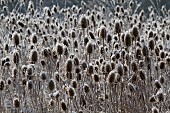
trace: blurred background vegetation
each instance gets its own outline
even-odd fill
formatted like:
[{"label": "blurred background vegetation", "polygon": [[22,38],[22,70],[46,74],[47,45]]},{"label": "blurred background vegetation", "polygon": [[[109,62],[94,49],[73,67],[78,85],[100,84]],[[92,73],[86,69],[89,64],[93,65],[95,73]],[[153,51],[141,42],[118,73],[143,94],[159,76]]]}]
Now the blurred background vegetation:
[{"label": "blurred background vegetation", "polygon": [[[135,3],[140,4],[139,9],[138,7],[139,12],[141,9],[144,9],[147,14],[148,8],[148,6],[154,6],[152,7],[156,8],[159,12],[160,10],[163,5],[168,9],[170,8],[170,0],[123,0],[126,1],[126,5],[128,5],[129,2],[132,1]],[[120,0],[83,0],[87,5],[88,8],[93,8],[94,5],[104,6],[111,10],[112,11],[114,11],[114,7],[118,4],[122,4],[118,1],[122,1]],[[72,7],[70,6],[75,5],[80,6],[82,0],[41,0],[43,1],[43,5],[46,6],[53,7],[51,6],[56,5],[58,4],[61,8],[66,7]],[[1,0],[0,8],[0,12],[3,13],[2,9],[3,9],[4,4],[1,2],[5,1],[7,3],[4,5],[8,6],[9,11],[11,11],[15,6],[17,10],[17,7],[19,7],[20,3],[17,2],[20,1],[24,1],[22,0]],[[27,7],[22,7],[21,10],[22,12],[26,12],[26,11],[28,4],[29,0],[24,0],[26,1],[26,5],[25,6]],[[34,3],[35,5],[36,3],[35,7],[38,7],[40,2],[40,0],[32,0]]]}]

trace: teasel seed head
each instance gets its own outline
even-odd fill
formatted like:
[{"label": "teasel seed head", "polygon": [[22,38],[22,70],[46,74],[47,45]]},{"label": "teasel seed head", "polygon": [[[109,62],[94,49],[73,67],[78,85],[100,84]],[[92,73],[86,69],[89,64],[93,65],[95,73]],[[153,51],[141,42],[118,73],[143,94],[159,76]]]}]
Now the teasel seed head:
[{"label": "teasel seed head", "polygon": [[15,31],[12,35],[13,42],[15,46],[18,46],[20,42],[20,37],[18,33],[16,32]]},{"label": "teasel seed head", "polygon": [[145,45],[143,45],[142,52],[144,56],[148,56],[149,54],[149,50],[147,46]]},{"label": "teasel seed head", "polygon": [[115,75],[116,77],[115,71],[112,70],[108,75],[107,80],[107,81],[109,84],[113,84],[115,80]]},{"label": "teasel seed head", "polygon": [[121,76],[123,76],[124,72],[123,66],[122,63],[118,63],[116,66],[118,74]]},{"label": "teasel seed head", "polygon": [[152,113],[159,113],[159,109],[155,107],[152,107]]},{"label": "teasel seed head", "polygon": [[88,54],[92,54],[93,50],[93,44],[90,42],[88,42],[86,46],[86,50]]},{"label": "teasel seed head", "polygon": [[5,82],[2,80],[0,80],[0,91],[3,91],[5,87]]},{"label": "teasel seed head", "polygon": [[20,102],[18,98],[14,98],[13,101],[13,105],[15,108],[19,108],[20,106]]},{"label": "teasel seed head", "polygon": [[161,84],[164,84],[165,80],[166,79],[162,76],[160,76],[159,80]]},{"label": "teasel seed head", "polygon": [[73,88],[76,89],[78,84],[77,85],[77,81],[76,80],[72,80],[72,82],[71,83]]},{"label": "teasel seed head", "polygon": [[130,47],[132,42],[132,38],[130,34],[128,33],[125,34],[125,38],[124,42],[126,47],[129,48]]},{"label": "teasel seed head", "polygon": [[73,64],[72,59],[67,59],[65,66],[66,64],[66,72],[72,72]]},{"label": "teasel seed head", "polygon": [[62,45],[58,43],[56,47],[56,48],[58,55],[62,55],[63,53],[63,46]]},{"label": "teasel seed head", "polygon": [[157,89],[160,89],[162,87],[159,81],[157,80],[156,79],[154,83]]},{"label": "teasel seed head", "polygon": [[153,96],[149,97],[149,101],[150,103],[154,103],[158,101],[156,99],[154,94]]},{"label": "teasel seed head", "polygon": [[90,92],[90,88],[88,84],[84,84],[84,91],[85,93],[89,93]]},{"label": "teasel seed head", "polygon": [[16,64],[18,64],[20,59],[20,56],[18,51],[14,51],[13,56],[13,62]]},{"label": "teasel seed head", "polygon": [[68,93],[71,98],[73,98],[75,95],[75,91],[71,86],[68,90]]},{"label": "teasel seed head", "polygon": [[117,34],[121,33],[121,25],[119,21],[116,21],[115,26],[114,30],[115,28],[115,33],[119,33]]},{"label": "teasel seed head", "polygon": [[30,81],[27,81],[27,87],[29,90],[33,89],[33,84],[32,80],[28,80]]},{"label": "teasel seed head", "polygon": [[96,83],[98,83],[100,79],[98,74],[96,73],[94,73],[93,76],[93,81]]},{"label": "teasel seed head", "polygon": [[158,101],[159,102],[163,102],[165,99],[163,92],[158,91],[156,95],[156,97]]},{"label": "teasel seed head", "polygon": [[32,50],[30,55],[30,59],[32,63],[36,63],[38,60],[38,51],[36,50]]},{"label": "teasel seed head", "polygon": [[135,85],[131,83],[128,83],[129,90],[132,92],[134,92],[136,89]]},{"label": "teasel seed head", "polygon": [[137,36],[138,38],[139,32],[137,26],[134,26],[132,29],[132,34],[134,37],[136,41]]},{"label": "teasel seed head", "polygon": [[133,72],[136,72],[138,69],[137,63],[134,61],[132,61],[131,66]]},{"label": "teasel seed head", "polygon": [[140,79],[144,81],[145,81],[146,78],[144,70],[140,69],[139,74]]},{"label": "teasel seed head", "polygon": [[100,30],[99,34],[100,38],[105,39],[107,34],[106,27],[104,26],[103,25],[100,29]]},{"label": "teasel seed head", "polygon": [[61,102],[61,106],[62,110],[66,112],[68,108],[67,107],[66,103],[65,102]]},{"label": "teasel seed head", "polygon": [[161,69],[165,69],[165,62],[164,61],[160,61],[159,64],[159,68]]},{"label": "teasel seed head", "polygon": [[48,88],[51,92],[52,91],[55,89],[55,82],[52,78],[48,83]]},{"label": "teasel seed head", "polygon": [[80,19],[80,24],[83,29],[86,28],[87,28],[88,24],[88,21],[84,15],[82,15]]}]

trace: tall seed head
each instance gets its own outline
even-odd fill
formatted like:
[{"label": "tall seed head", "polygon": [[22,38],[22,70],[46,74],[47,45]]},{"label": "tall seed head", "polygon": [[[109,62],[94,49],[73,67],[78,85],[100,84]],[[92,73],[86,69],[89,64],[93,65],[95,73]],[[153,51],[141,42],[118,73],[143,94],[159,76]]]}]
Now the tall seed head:
[{"label": "tall seed head", "polygon": [[2,80],[0,80],[0,91],[4,90],[5,86],[5,82]]},{"label": "tall seed head", "polygon": [[116,21],[115,26],[114,30],[115,28],[115,33],[120,33],[121,31],[121,25],[119,21]]},{"label": "tall seed head", "polygon": [[119,63],[115,66],[117,67],[117,71],[120,76],[123,76],[124,72],[123,66],[122,63]]},{"label": "tall seed head", "polygon": [[80,19],[80,24],[83,29],[86,28],[87,28],[88,24],[88,22],[85,16],[83,14]]},{"label": "tall seed head", "polygon": [[139,34],[138,29],[135,25],[132,29],[132,34],[135,38],[138,37]]},{"label": "tall seed head", "polygon": [[105,39],[107,34],[106,28],[107,27],[103,26],[100,28],[100,33],[99,31],[100,35],[99,33],[100,38]]},{"label": "tall seed head", "polygon": [[32,50],[30,56],[30,58],[31,62],[36,63],[38,60],[38,51],[36,50]]},{"label": "tall seed head", "polygon": [[128,33],[126,33],[125,36],[125,40],[124,41],[125,45],[127,48],[131,46],[132,40],[131,35]]},{"label": "tall seed head", "polygon": [[32,80],[28,80],[30,81],[27,81],[27,87],[29,90],[33,89],[33,84]]},{"label": "tall seed head", "polygon": [[72,60],[71,59],[67,59],[65,66],[66,64],[66,72],[72,72],[73,64]]},{"label": "tall seed head", "polygon": [[15,31],[12,35],[13,42],[15,46],[18,46],[20,42],[20,37],[18,33],[16,32]]},{"label": "tall seed head", "polygon": [[65,102],[61,102],[61,106],[62,110],[66,112],[67,110],[67,106]]},{"label": "tall seed head", "polygon": [[51,92],[52,91],[55,89],[55,82],[52,78],[48,83],[48,88]]},{"label": "tall seed head", "polygon": [[20,106],[20,102],[18,98],[14,98],[13,102],[13,106],[16,108],[19,108]]},{"label": "tall seed head", "polygon": [[17,63],[18,65],[19,61],[20,56],[18,51],[14,51],[13,56],[13,61],[16,65]]},{"label": "tall seed head", "polygon": [[92,54],[93,50],[93,44],[90,42],[88,42],[86,46],[86,50],[88,54]]},{"label": "tall seed head", "polygon": [[64,50],[63,51],[63,46],[62,45],[58,43],[56,47],[58,55],[62,55]]},{"label": "tall seed head", "polygon": [[115,78],[115,71],[111,71],[108,76],[107,81],[110,85],[111,84],[114,82]]}]

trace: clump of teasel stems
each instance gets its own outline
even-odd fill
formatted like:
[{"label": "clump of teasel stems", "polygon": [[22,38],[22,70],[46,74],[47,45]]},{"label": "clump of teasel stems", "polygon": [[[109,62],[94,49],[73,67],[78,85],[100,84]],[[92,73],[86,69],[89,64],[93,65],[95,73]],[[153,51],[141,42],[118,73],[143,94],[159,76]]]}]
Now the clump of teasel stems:
[{"label": "clump of teasel stems", "polygon": [[[148,15],[144,10],[139,8],[141,4],[132,0],[128,2],[124,0],[119,0],[114,2],[115,10],[111,12],[109,7],[97,5],[91,8],[91,4],[82,1],[80,6],[74,5],[70,7],[60,7],[60,2],[51,8],[45,5],[46,1],[39,0],[41,2],[36,4],[32,1],[18,1],[12,12],[6,1],[1,0],[2,11],[0,16],[1,26],[0,34],[2,38],[0,40],[0,100],[0,108],[1,112],[50,112],[54,113],[59,112],[68,113],[72,112],[83,113],[113,112],[132,113],[140,112],[141,113],[148,112],[159,113],[168,111],[169,103],[169,78],[170,69],[169,37],[169,33],[168,9],[163,5],[161,10],[164,17],[157,14],[159,10],[154,11],[156,5],[148,8]],[[15,1],[9,1],[14,5]],[[26,13],[20,13],[25,9]],[[107,4],[108,0],[102,3]],[[52,0],[52,5],[56,2]],[[101,1],[92,1],[96,3]]]}]

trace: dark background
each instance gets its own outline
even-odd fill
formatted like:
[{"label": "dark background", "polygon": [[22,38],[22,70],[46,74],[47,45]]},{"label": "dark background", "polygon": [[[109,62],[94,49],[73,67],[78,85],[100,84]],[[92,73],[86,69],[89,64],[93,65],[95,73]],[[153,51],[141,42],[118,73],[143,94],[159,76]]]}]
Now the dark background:
[{"label": "dark background", "polygon": [[[138,10],[144,9],[147,14],[148,10],[148,6],[152,6],[154,5],[150,2],[153,1],[154,4],[156,8],[160,11],[160,10],[163,4],[164,5],[165,5],[167,9],[167,11],[170,7],[170,0],[138,0],[137,1],[137,3],[141,3],[141,5]],[[84,0],[84,2],[86,2],[88,8],[94,8],[92,7],[96,4],[97,5],[104,6],[111,10],[112,12],[114,8],[117,4],[121,5],[120,4],[116,2],[116,4],[115,5],[111,5],[110,2],[113,0]],[[57,5],[58,4],[61,8],[64,7],[65,7],[65,0],[43,0],[44,2],[44,4],[42,5],[52,7],[53,5]],[[80,6],[82,0],[66,0],[66,7],[71,7],[72,5],[76,5]],[[9,2],[5,5],[8,6],[10,12],[13,8],[14,7],[11,7],[16,5],[18,0],[13,0],[15,1],[14,3],[10,2]],[[21,12],[25,13],[27,8],[28,2],[30,0],[26,0],[26,7],[21,9]],[[34,3],[37,8],[40,2],[40,0],[32,0]],[[4,5],[1,4],[0,7],[0,13],[2,13],[2,9]],[[127,2],[125,7],[126,7],[128,3]],[[135,2],[136,0],[131,0]],[[129,0],[124,0],[127,1],[131,1]],[[118,1],[119,0],[114,0],[117,1]],[[18,5],[17,6],[18,8]]]}]

